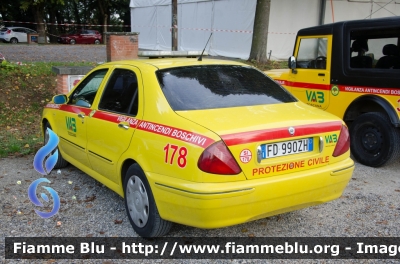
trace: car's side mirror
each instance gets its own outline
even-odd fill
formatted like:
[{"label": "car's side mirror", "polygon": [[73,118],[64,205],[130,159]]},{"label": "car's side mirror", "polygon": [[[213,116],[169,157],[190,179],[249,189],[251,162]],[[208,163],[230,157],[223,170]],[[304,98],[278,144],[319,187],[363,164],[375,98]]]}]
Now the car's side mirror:
[{"label": "car's side mirror", "polygon": [[294,56],[290,56],[288,60],[288,65],[289,69],[292,69],[292,73],[297,73],[296,68],[296,63],[297,65],[296,58]]},{"label": "car's side mirror", "polygon": [[55,104],[65,104],[67,101],[67,96],[63,94],[59,94],[59,95],[54,96],[52,100]]},{"label": "car's side mirror", "polygon": [[60,94],[53,96],[53,102],[56,104],[65,104],[67,101],[67,96],[64,94]]},{"label": "car's side mirror", "polygon": [[296,58],[294,56],[290,56],[288,60],[288,67],[291,69],[295,69],[296,67]]}]

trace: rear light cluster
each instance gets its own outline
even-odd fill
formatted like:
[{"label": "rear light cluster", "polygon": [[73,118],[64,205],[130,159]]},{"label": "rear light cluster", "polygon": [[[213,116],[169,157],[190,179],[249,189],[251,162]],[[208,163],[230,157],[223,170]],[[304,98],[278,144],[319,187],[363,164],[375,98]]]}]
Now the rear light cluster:
[{"label": "rear light cluster", "polygon": [[204,150],[200,157],[198,161],[198,165],[199,169],[205,172],[215,174],[230,175],[234,175],[238,174],[242,171],[239,166],[229,150],[222,140],[210,145],[210,146]]},{"label": "rear light cluster", "polygon": [[6,34],[10,34],[11,32],[11,30],[8,30],[4,33]]},{"label": "rear light cluster", "polygon": [[337,157],[345,153],[349,150],[350,146],[350,138],[348,128],[344,125],[342,125],[339,138],[334,151],[333,154],[334,157]]}]

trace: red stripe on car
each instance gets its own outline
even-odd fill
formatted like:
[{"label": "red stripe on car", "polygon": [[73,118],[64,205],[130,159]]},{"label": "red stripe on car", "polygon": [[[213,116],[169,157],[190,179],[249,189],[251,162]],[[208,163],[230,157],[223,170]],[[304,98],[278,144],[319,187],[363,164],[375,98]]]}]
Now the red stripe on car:
[{"label": "red stripe on car", "polygon": [[75,105],[70,105],[62,104],[59,109],[63,111],[74,113],[78,114],[83,112],[86,115],[88,115],[91,111],[92,110],[84,107],[80,107]]},{"label": "red stripe on car", "polygon": [[[136,119],[136,118],[118,114],[104,112],[102,111],[96,111],[92,116],[92,118],[96,118],[107,121],[115,123],[127,122],[131,127],[144,131],[179,140],[204,148],[206,148],[210,145],[216,141],[210,138],[197,133],[186,130],[152,122]],[[68,105],[61,105],[60,110],[75,113],[77,114],[83,112],[88,116],[92,110],[84,108]]]},{"label": "red stripe on car", "polygon": [[[286,138],[290,138],[292,136],[289,132],[289,127],[282,128],[278,128],[238,133],[223,135],[221,137],[228,146],[264,141],[270,140],[274,140]],[[295,132],[294,136],[302,136],[329,132],[336,131],[340,130],[342,126],[342,122],[338,121],[333,121],[335,122],[330,122],[298,126],[294,126]]]},{"label": "red stripe on car", "polygon": [[310,89],[325,90],[329,90],[331,89],[331,85],[329,84],[320,84],[310,83],[298,82],[294,82],[283,80],[276,79],[278,80],[274,80],[279,84],[292,87]]},{"label": "red stripe on car", "polygon": [[375,87],[363,86],[345,85],[327,84],[329,85],[319,84],[308,83],[296,82],[292,82],[284,80],[281,80],[277,79],[276,82],[282,85],[298,88],[305,89],[328,90],[330,90],[332,86],[337,86],[341,92],[347,92],[374,94],[393,95],[397,96],[400,95],[400,89],[398,88],[387,88]]},{"label": "red stripe on car", "polygon": [[157,134],[176,139],[199,146],[205,148],[215,142],[214,140],[205,136],[189,131],[156,123],[141,120],[136,129]]}]

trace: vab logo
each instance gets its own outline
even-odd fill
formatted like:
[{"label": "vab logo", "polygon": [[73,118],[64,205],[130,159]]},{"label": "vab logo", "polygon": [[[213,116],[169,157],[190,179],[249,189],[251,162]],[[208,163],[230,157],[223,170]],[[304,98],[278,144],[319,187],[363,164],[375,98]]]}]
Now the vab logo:
[{"label": "vab logo", "polygon": [[75,118],[71,117],[66,117],[66,122],[67,130],[69,130],[73,132],[76,132],[76,122]]},{"label": "vab logo", "polygon": [[[49,218],[56,214],[58,211],[60,207],[60,200],[58,195],[56,191],[50,187],[42,187],[45,188],[51,195],[54,203],[53,206],[52,210],[49,212],[43,212],[35,209],[35,211],[40,217],[45,218]],[[41,178],[36,180],[29,186],[28,190],[28,194],[29,198],[32,202],[34,204],[37,206],[43,207],[44,206],[39,200],[36,195],[36,190],[38,185],[42,182],[46,182],[50,183],[51,182],[47,179],[45,178]],[[41,193],[41,197],[47,202],[49,202],[49,200],[46,194],[45,193]]]},{"label": "vab logo", "polygon": [[[33,164],[36,171],[37,171],[43,175],[49,174],[54,167],[57,162],[58,158],[58,150],[56,149],[59,141],[58,136],[50,129],[48,127],[46,132],[49,136],[48,142],[36,153]],[[57,213],[60,207],[60,200],[58,195],[56,191],[49,187],[44,187],[51,195],[54,203],[51,212],[42,212],[35,209],[35,211],[39,216],[43,218],[47,218],[51,217]],[[38,185],[42,182],[46,182],[51,183],[47,178],[41,178],[36,180],[29,186],[28,191],[28,196],[32,203],[38,206],[44,206],[38,199],[36,195],[36,190]],[[49,200],[47,195],[41,192],[41,196],[47,203]]]},{"label": "vab logo", "polygon": [[307,91],[306,92],[307,100],[310,102],[324,103],[324,94],[323,92]]},{"label": "vab logo", "polygon": [[328,144],[332,143],[336,143],[337,141],[337,135],[335,134],[331,134],[333,135],[329,135],[325,136],[325,142]]}]

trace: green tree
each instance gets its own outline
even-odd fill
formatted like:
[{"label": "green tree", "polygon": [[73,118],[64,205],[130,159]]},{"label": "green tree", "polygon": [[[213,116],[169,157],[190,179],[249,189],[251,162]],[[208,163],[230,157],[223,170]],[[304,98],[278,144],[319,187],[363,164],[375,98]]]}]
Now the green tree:
[{"label": "green tree", "polygon": [[45,20],[45,6],[53,4],[64,4],[64,0],[22,0],[21,3],[21,9],[25,11],[30,8],[32,9],[34,18],[36,23],[37,23],[37,31],[39,35],[38,42],[39,43],[46,43]]},{"label": "green tree", "polygon": [[[100,24],[107,25],[111,24],[113,25],[130,24],[130,15],[129,0],[0,0],[0,18],[7,21],[11,20],[25,22],[36,22],[36,28],[28,25],[39,32],[39,42],[44,43],[46,39],[46,31],[48,32],[51,42],[55,42],[59,34],[79,28],[87,28],[100,30],[100,32],[129,30],[129,27],[111,27],[82,26],[79,24],[92,25],[96,25]],[[6,26],[16,26],[20,23],[13,23],[11,24],[6,22]],[[67,26],[61,24],[73,24]]]}]

